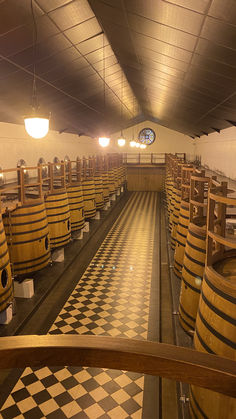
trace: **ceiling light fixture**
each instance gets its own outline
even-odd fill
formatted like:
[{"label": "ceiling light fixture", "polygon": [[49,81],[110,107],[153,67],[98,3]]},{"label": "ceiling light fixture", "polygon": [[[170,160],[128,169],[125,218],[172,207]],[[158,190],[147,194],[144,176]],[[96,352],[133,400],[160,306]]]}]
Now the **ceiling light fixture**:
[{"label": "ceiling light fixture", "polygon": [[[105,122],[105,118],[106,100],[106,92],[105,75],[105,34],[103,31],[103,100],[104,116],[104,120]],[[106,136],[101,136],[103,137],[99,137],[98,142],[99,140],[99,145],[103,147],[107,147],[108,146],[110,142],[110,138]]]},{"label": "ceiling light fixture", "polygon": [[136,142],[133,140],[131,141],[130,142],[130,147],[135,147],[136,146]]},{"label": "ceiling light fixture", "polygon": [[142,149],[146,149],[147,145],[146,147],[146,144],[140,144],[140,148]]},{"label": "ceiling light fixture", "polygon": [[110,138],[106,137],[99,137],[99,145],[103,147],[107,147],[108,146],[110,142]]},{"label": "ceiling light fixture", "polygon": [[49,118],[45,115],[39,112],[39,108],[37,99],[36,78],[36,57],[37,35],[37,26],[35,17],[34,12],[33,4],[33,0],[31,0],[31,10],[33,21],[34,32],[33,45],[33,76],[32,99],[32,104],[31,102],[32,109],[29,115],[24,118],[25,128],[27,133],[33,138],[37,139],[45,137],[49,130]]},{"label": "ceiling light fixture", "polygon": [[136,148],[140,148],[140,143],[138,142],[135,143]]}]

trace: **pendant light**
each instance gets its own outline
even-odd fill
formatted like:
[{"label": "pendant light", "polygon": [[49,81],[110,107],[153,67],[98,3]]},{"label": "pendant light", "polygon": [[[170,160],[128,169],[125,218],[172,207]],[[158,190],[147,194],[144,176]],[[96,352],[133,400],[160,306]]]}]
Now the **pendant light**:
[{"label": "pendant light", "polygon": [[45,137],[48,132],[49,128],[49,118],[45,115],[39,112],[39,108],[37,99],[36,78],[36,57],[37,35],[37,26],[35,17],[34,12],[33,4],[33,0],[31,0],[31,9],[33,21],[34,33],[33,50],[34,48],[33,65],[33,76],[32,99],[32,104],[31,102],[32,108],[31,113],[24,118],[25,128],[27,133],[33,138],[37,139]]},{"label": "pendant light", "polygon": [[[122,73],[121,88],[121,113],[120,111],[121,115],[119,116],[121,116],[121,120],[123,123],[123,72],[121,68]],[[124,136],[121,128],[121,132],[120,137],[117,142],[120,147],[123,147],[126,143],[126,139],[125,141]]]},{"label": "pendant light", "polygon": [[[103,97],[104,115],[104,120],[105,122],[105,118],[106,100],[106,92],[105,75],[105,34],[103,31],[103,89],[104,87],[103,93]],[[99,145],[103,147],[107,147],[108,146],[110,142],[110,138],[106,136],[102,136],[98,138],[99,144]]]},{"label": "pendant light", "polygon": [[146,147],[146,144],[140,144],[140,148],[142,149],[146,149],[147,145]]}]

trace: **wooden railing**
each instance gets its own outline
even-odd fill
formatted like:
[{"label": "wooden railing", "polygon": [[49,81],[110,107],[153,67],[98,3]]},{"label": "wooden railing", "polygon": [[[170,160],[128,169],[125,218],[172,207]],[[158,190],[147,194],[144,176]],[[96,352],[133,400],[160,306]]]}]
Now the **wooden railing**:
[{"label": "wooden railing", "polygon": [[15,368],[49,366],[82,366],[117,369],[159,376],[207,388],[232,397],[236,397],[236,361],[200,352],[190,349],[166,344],[147,341],[139,341],[134,339],[88,336],[65,335],[59,336],[51,335],[41,336],[32,335],[26,336],[0,337],[0,369]]},{"label": "wooden railing", "polygon": [[145,165],[150,164],[152,165],[165,164],[165,153],[147,153],[143,152],[141,153],[124,153],[123,156],[123,163],[129,165],[133,165],[131,164],[138,165],[142,164]]}]

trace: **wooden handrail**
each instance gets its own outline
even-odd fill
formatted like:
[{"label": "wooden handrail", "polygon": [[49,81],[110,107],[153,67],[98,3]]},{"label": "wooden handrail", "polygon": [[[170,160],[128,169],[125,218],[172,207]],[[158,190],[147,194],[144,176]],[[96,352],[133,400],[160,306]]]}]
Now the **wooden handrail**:
[{"label": "wooden handrail", "polygon": [[23,336],[0,337],[0,369],[15,368],[49,366],[55,365],[60,366],[80,366],[106,368],[125,370],[159,376],[207,388],[232,397],[236,397],[236,361],[200,352],[187,348],[179,347],[167,344],[147,341],[141,341],[133,339],[91,336],[62,335],[58,336],[54,335],[39,336],[35,335]]}]

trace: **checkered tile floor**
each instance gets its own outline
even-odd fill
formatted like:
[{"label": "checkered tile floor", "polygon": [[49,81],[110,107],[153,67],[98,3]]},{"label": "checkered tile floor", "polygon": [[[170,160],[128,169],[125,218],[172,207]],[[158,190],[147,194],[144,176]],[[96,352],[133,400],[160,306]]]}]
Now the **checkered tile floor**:
[{"label": "checkered tile floor", "polygon": [[[149,308],[149,298],[151,281],[154,238],[154,229],[156,214],[157,194],[151,193],[134,193],[128,202],[69,298],[55,320],[49,331],[50,334],[88,334],[141,339],[147,339]],[[93,419],[118,418],[141,418],[143,397],[144,375],[122,371],[94,368],[66,367],[45,367],[43,368],[26,368],[2,407],[1,412],[2,418],[27,418],[31,419],[44,418],[89,418]]]}]

